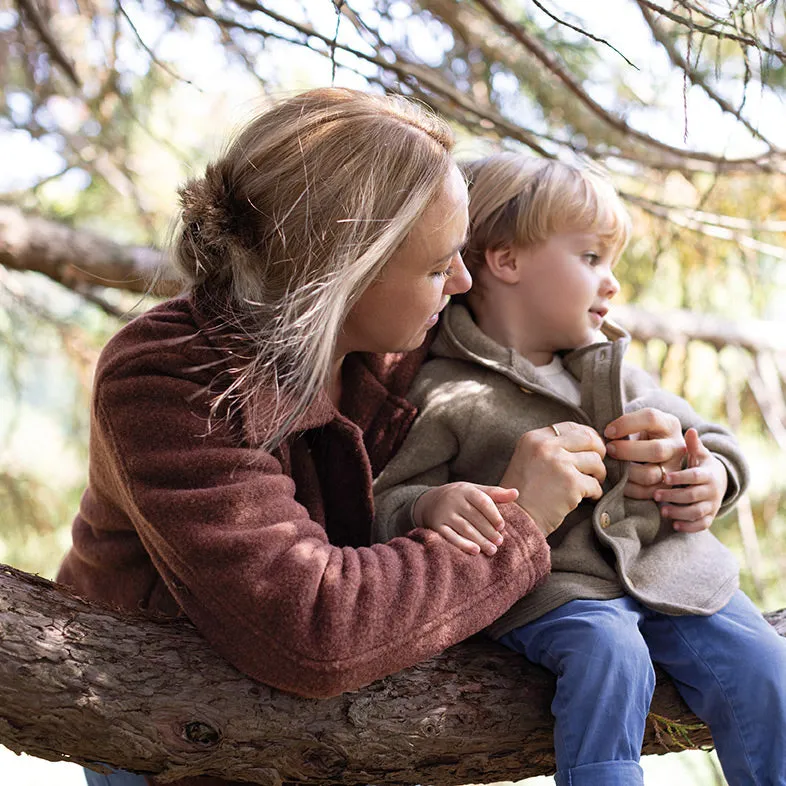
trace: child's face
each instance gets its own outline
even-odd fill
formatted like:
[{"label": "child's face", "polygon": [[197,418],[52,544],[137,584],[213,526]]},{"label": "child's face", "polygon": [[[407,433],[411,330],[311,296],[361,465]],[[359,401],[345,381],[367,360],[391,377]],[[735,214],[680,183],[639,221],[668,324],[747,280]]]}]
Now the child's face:
[{"label": "child's face", "polygon": [[593,232],[562,232],[554,235],[538,246],[516,250],[520,270],[519,291],[526,324],[527,342],[535,352],[549,352],[580,347],[592,343],[608,309],[609,303],[619,290],[619,285],[612,271],[612,257],[601,237]]}]

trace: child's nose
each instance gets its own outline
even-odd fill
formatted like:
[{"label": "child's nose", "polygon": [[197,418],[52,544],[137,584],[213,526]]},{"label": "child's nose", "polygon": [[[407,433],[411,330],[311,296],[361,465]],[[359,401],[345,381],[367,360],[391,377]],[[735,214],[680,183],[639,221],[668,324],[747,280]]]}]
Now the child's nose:
[{"label": "child's nose", "polygon": [[606,297],[610,299],[614,297],[620,290],[620,285],[613,273],[610,270],[608,274],[604,279],[603,286],[603,292]]}]

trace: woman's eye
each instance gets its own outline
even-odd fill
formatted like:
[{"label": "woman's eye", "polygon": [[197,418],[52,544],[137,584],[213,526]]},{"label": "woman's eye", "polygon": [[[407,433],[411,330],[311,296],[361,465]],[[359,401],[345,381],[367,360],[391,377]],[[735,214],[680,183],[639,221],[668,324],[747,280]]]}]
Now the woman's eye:
[{"label": "woman's eye", "polygon": [[434,271],[432,275],[438,278],[447,278],[451,276],[452,270],[452,266],[436,271]]}]

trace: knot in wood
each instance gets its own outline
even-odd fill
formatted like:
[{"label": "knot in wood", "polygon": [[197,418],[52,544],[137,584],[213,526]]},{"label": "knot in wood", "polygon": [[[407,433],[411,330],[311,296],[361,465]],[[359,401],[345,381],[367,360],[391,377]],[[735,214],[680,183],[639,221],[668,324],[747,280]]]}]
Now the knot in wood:
[{"label": "knot in wood", "polygon": [[221,739],[221,735],[219,731],[208,724],[201,721],[191,721],[184,724],[182,732],[184,739],[191,743],[204,747],[212,747],[217,745]]}]

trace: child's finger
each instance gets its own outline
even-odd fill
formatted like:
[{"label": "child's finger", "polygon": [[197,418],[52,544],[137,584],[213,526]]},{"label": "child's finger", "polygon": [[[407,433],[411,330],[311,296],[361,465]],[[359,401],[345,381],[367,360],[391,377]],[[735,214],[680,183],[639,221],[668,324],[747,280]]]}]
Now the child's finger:
[{"label": "child's finger", "polygon": [[707,516],[693,521],[674,520],[673,524],[673,528],[677,531],[689,533],[699,532],[710,528],[713,521],[713,517]]},{"label": "child's finger", "polygon": [[710,487],[706,485],[690,485],[681,487],[667,488],[658,489],[654,492],[653,497],[656,502],[671,503],[685,505],[701,502],[712,498],[712,491]]},{"label": "child's finger", "polygon": [[703,444],[696,429],[692,427],[685,432],[684,438],[687,450],[687,467],[694,467],[698,466],[702,460],[708,457],[711,454]]},{"label": "child's finger", "polygon": [[[485,553],[494,554],[503,541],[503,536],[497,529],[492,521],[488,518],[486,513],[482,512],[476,508],[467,499],[467,505],[459,514],[464,520],[449,523],[463,536],[476,542]],[[501,518],[496,506],[486,496],[486,500],[492,509],[488,515]]]},{"label": "child's finger", "polygon": [[459,535],[456,531],[446,524],[442,524],[434,528],[434,531],[441,535],[444,539],[464,552],[471,555],[478,555],[481,550],[479,545]]},{"label": "child's finger", "polygon": [[506,488],[498,486],[488,486],[477,484],[475,488],[480,493],[467,496],[474,506],[481,510],[488,519],[494,522],[495,528],[501,531],[504,527],[504,520],[495,505],[515,502],[519,495],[518,489],[512,488]]},{"label": "child's finger", "polygon": [[697,521],[701,519],[712,515],[712,503],[706,500],[688,505],[665,505],[661,506],[661,515],[665,518],[672,519],[673,521],[688,522]]},{"label": "child's finger", "polygon": [[448,516],[442,523],[454,530],[461,537],[478,545],[482,552],[490,555],[494,555],[503,541],[503,537],[481,513],[465,500],[461,508]]},{"label": "child's finger", "polygon": [[671,485],[699,485],[711,482],[711,474],[706,467],[700,466],[693,468],[675,471],[666,473],[665,482]]}]

